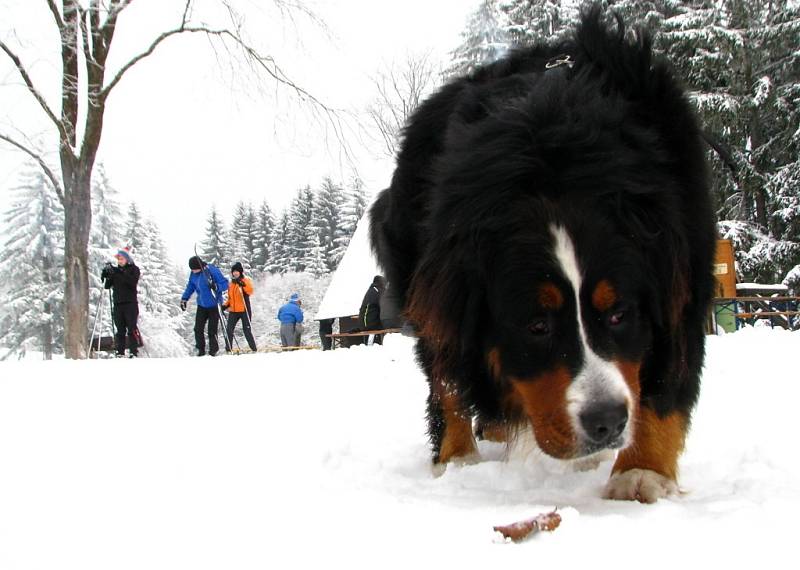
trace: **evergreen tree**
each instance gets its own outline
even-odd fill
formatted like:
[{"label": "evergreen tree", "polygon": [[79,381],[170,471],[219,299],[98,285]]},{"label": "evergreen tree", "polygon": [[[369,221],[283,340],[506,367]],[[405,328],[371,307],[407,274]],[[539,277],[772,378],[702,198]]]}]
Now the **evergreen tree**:
[{"label": "evergreen tree", "polygon": [[505,34],[511,44],[517,46],[523,46],[550,39],[562,39],[572,27],[577,19],[577,12],[576,3],[562,0],[506,0],[501,2],[500,9],[504,16]]},{"label": "evergreen tree", "polygon": [[183,293],[180,285],[176,279],[174,269],[169,262],[159,227],[152,220],[145,220],[142,226],[142,234],[139,239],[141,246],[132,251],[135,263],[139,266],[141,274],[138,288],[140,310],[144,310],[153,315],[164,316],[177,316],[179,310],[175,301]]},{"label": "evergreen tree", "polygon": [[[796,41],[800,34],[800,6],[785,0],[711,0],[667,6],[656,46],[670,58],[688,84],[706,129],[728,153],[721,158],[712,154],[712,183],[720,219],[727,223],[720,228],[727,233],[743,231],[735,240],[741,245],[754,242],[749,248],[736,250],[742,279],[750,281],[767,279],[771,272],[757,269],[765,264],[776,269],[772,279],[782,280],[800,261],[798,227],[791,221],[792,197],[797,191],[795,171],[800,150],[800,55]],[[761,262],[753,263],[753,255],[762,255]]]},{"label": "evergreen tree", "polygon": [[506,27],[503,13],[499,8],[499,0],[482,0],[478,8],[469,18],[466,28],[462,34],[462,42],[451,54],[452,63],[446,72],[449,77],[458,76],[470,73],[479,65],[497,60],[506,52],[509,40],[506,33]]},{"label": "evergreen tree", "polygon": [[227,233],[225,242],[228,248],[232,262],[241,260],[246,254],[246,248],[245,241],[247,233],[247,228],[245,224],[245,220],[247,213],[247,206],[244,201],[239,201],[236,205],[233,214],[230,226]]},{"label": "evergreen tree", "polygon": [[246,273],[250,273],[255,256],[257,231],[256,216],[252,206],[243,202],[239,202],[236,207],[230,232],[230,238],[228,242],[231,253],[231,262],[241,262]]},{"label": "evergreen tree", "polygon": [[99,164],[96,168],[92,180],[92,224],[90,242],[92,248],[105,250],[123,245],[121,241],[122,211],[118,199],[118,193],[111,185],[103,165]]},{"label": "evergreen tree", "polygon": [[368,201],[363,181],[355,175],[350,181],[346,193],[346,202],[343,206],[340,225],[341,229],[339,235],[336,239],[335,248],[331,253],[332,271],[337,267],[343,256],[346,250],[359,222],[367,211]]},{"label": "evergreen tree", "polygon": [[[339,258],[338,251],[344,231],[342,221],[343,211],[346,197],[341,186],[334,183],[330,177],[325,177],[318,195],[314,211],[314,221],[312,225],[317,228],[322,257],[325,261],[326,271],[330,272],[334,270],[338,264]],[[317,256],[314,251],[312,257]]]},{"label": "evergreen tree", "polygon": [[30,164],[22,175],[18,185],[12,190],[13,196],[10,206],[3,216],[5,230],[3,246],[0,252],[0,280],[2,288],[0,294],[0,344],[8,350],[7,355],[16,354],[23,357],[28,349],[40,349],[45,359],[51,359],[53,354],[63,352],[64,242],[64,214],[62,205],[38,165]]},{"label": "evergreen tree", "polygon": [[284,210],[275,226],[272,234],[270,240],[267,269],[269,273],[278,274],[284,274],[290,271],[291,267],[291,258],[290,260],[291,249],[289,241],[290,227],[289,215],[288,210]]},{"label": "evergreen tree", "polygon": [[258,210],[254,235],[254,254],[252,263],[254,268],[260,272],[267,272],[270,259],[270,242],[275,226],[275,220],[271,209],[266,201],[263,201]]},{"label": "evergreen tree", "polygon": [[314,216],[315,196],[309,185],[299,190],[289,209],[288,230],[288,256],[291,271],[303,272],[314,246],[317,229],[314,225]]},{"label": "evergreen tree", "polygon": [[[779,169],[770,179],[768,183],[768,192],[773,197],[775,208],[772,214],[772,223],[777,235],[782,236],[782,241],[791,243],[796,245],[800,244],[800,159],[799,159]],[[790,292],[795,295],[800,295],[800,260],[796,251],[794,255],[790,255],[780,266],[782,270],[788,270],[783,278],[782,282],[790,288]]]},{"label": "evergreen tree", "polygon": [[142,244],[139,242],[142,231],[142,218],[136,202],[132,202],[129,207],[125,231],[122,237],[125,244],[133,249],[138,247]]},{"label": "evergreen tree", "polygon": [[140,277],[138,285],[139,323],[140,332],[144,338],[146,350],[149,356],[180,356],[189,353],[189,346],[186,340],[189,336],[189,327],[184,314],[176,303],[183,291],[183,277],[170,262],[158,225],[152,220],[140,215],[135,233],[130,235],[131,240],[139,245],[131,250],[131,254],[140,271]]},{"label": "evergreen tree", "polygon": [[207,219],[206,235],[206,239],[202,242],[200,254],[205,262],[210,263],[219,267],[224,267],[228,262],[228,249],[227,244],[228,238],[222,221],[215,206],[214,205]]},{"label": "evergreen tree", "polygon": [[305,271],[312,274],[316,278],[320,278],[329,272],[328,265],[326,262],[324,255],[324,247],[321,242],[319,235],[316,235],[314,241],[314,245],[311,250],[308,257],[305,262]]}]

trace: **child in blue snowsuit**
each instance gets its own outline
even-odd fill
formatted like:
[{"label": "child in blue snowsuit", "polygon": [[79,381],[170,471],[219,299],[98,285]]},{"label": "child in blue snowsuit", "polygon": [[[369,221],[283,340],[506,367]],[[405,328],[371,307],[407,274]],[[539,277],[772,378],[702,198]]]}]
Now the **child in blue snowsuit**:
[{"label": "child in blue snowsuit", "polygon": [[[197,292],[197,310],[194,330],[197,352],[197,356],[203,356],[207,353],[204,333],[205,326],[208,322],[209,355],[214,356],[218,353],[219,347],[217,337],[220,315],[219,305],[223,304],[223,292],[228,290],[229,282],[218,268],[212,265],[202,262],[199,257],[194,256],[189,259],[189,266],[192,272],[181,300],[181,309],[185,311],[188,301],[193,293]],[[207,277],[206,272],[211,276],[211,286]]]},{"label": "child in blue snowsuit", "polygon": [[300,346],[299,336],[302,330],[302,325],[304,318],[303,312],[299,305],[300,301],[298,293],[293,293],[288,302],[281,307],[278,312],[277,317],[281,324],[280,330],[281,344],[285,347]]}]

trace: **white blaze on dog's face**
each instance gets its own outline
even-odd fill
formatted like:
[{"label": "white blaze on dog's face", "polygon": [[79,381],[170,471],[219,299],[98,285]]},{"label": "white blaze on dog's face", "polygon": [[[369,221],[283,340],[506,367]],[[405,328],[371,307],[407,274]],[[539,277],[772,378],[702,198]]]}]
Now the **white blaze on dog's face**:
[{"label": "white blaze on dog's face", "polygon": [[[588,334],[581,300],[583,289],[582,272],[573,242],[565,228],[554,225],[550,228],[554,238],[554,255],[564,276],[571,286],[577,314],[576,323],[582,354],[582,361],[578,373],[572,380],[566,392],[567,411],[576,436],[577,456],[583,456],[603,449],[625,447],[632,440],[632,426],[638,403],[638,395],[631,388],[631,378],[626,379],[626,375],[635,374],[638,389],[638,365],[632,371],[629,365],[602,358],[593,348]],[[591,299],[593,295],[582,295]]]}]

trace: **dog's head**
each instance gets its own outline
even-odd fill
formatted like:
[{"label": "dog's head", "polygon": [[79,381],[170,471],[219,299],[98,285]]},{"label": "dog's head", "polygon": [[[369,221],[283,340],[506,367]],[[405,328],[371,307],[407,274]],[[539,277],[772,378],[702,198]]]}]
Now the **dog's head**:
[{"label": "dog's head", "polygon": [[652,335],[652,311],[647,305],[652,283],[635,245],[598,222],[574,227],[553,222],[527,233],[530,239],[519,241],[519,235],[497,240],[500,247],[486,269],[487,314],[484,348],[487,369],[510,416],[530,421],[539,447],[549,455],[562,459],[581,457],[607,448],[620,449],[631,442],[640,395],[639,372]]}]

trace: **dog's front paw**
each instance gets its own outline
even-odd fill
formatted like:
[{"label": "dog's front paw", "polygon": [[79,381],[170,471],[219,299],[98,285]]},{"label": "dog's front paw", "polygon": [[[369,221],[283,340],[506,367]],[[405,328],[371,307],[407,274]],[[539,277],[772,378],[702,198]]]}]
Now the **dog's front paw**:
[{"label": "dog's front paw", "polygon": [[453,457],[446,462],[436,462],[432,464],[432,470],[433,476],[437,478],[443,475],[446,471],[449,465],[453,465],[457,467],[478,464],[481,460],[481,454],[476,450],[466,455]]},{"label": "dog's front paw", "polygon": [[654,503],[659,499],[678,493],[678,487],[676,482],[654,471],[646,469],[631,469],[626,471],[612,475],[605,488],[604,497],[608,499],[619,500],[636,500],[643,503]]}]

